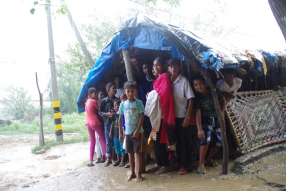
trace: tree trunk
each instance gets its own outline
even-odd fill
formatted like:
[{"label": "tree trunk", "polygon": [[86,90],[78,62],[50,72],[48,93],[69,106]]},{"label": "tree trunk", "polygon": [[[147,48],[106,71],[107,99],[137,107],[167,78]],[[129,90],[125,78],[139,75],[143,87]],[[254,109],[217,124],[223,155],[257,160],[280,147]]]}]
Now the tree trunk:
[{"label": "tree trunk", "polygon": [[91,69],[94,65],[94,61],[91,56],[83,40],[77,27],[72,18],[72,16],[67,6],[64,1],[65,0],[61,0],[61,2],[65,4],[67,8],[67,15],[72,28],[74,31],[77,39],[85,56],[85,57],[87,60],[90,66]]},{"label": "tree trunk", "polygon": [[286,39],[286,1],[284,0],[268,0],[270,7],[275,18],[283,34],[285,41]]}]

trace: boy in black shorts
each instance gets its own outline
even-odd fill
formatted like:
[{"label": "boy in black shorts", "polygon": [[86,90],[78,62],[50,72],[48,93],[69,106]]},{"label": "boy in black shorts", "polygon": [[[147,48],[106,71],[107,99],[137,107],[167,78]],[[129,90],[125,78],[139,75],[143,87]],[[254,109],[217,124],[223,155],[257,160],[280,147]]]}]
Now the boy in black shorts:
[{"label": "boy in black shorts", "polygon": [[[121,102],[118,112],[119,116],[119,122],[118,120],[120,135],[120,139],[123,140],[122,125],[122,117],[124,114],[125,124],[125,149],[129,156],[129,161],[131,170],[131,174],[127,177],[127,181],[129,181],[136,177],[136,182],[139,182],[143,180],[141,176],[142,171],[141,166],[142,160],[142,156],[141,158],[142,153],[143,133],[144,131],[142,126],[144,118],[144,106],[141,100],[135,99],[135,95],[137,94],[137,84],[134,82],[129,82],[129,81],[124,84],[124,90],[127,97],[127,101]],[[137,158],[136,164],[138,167],[138,171],[135,175],[135,167],[134,152],[136,155],[136,160]]]}]

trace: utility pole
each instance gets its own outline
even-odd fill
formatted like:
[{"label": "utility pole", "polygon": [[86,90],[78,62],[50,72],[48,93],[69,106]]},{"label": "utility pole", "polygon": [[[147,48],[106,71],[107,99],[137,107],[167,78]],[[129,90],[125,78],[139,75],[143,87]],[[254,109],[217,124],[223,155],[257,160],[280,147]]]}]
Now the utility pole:
[{"label": "utility pole", "polygon": [[53,106],[54,118],[54,124],[56,139],[57,143],[59,141],[63,141],[63,137],[61,120],[60,105],[60,103],[58,97],[58,91],[56,73],[55,63],[54,50],[53,39],[52,28],[51,15],[51,11],[50,0],[46,0],[46,3],[48,7],[47,14],[47,23],[48,31],[49,51],[49,61],[51,73],[52,91]]}]

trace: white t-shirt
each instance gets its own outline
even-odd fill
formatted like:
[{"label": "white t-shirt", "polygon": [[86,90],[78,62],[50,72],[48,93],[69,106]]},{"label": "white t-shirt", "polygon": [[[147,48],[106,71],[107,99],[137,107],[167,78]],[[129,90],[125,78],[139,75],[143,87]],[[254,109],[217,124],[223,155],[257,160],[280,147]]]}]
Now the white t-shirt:
[{"label": "white t-shirt", "polygon": [[231,93],[231,92],[236,93],[239,88],[241,87],[242,81],[242,80],[238,78],[234,78],[233,83],[230,87],[227,83],[226,83],[224,79],[221,79],[217,82],[216,87],[222,91],[222,92],[226,92]]},{"label": "white t-shirt", "polygon": [[[175,81],[174,81],[172,86],[173,90],[174,100],[175,110],[175,114],[176,118],[185,118],[187,114],[187,106],[188,108],[187,100],[195,97],[192,89],[189,82],[185,77],[180,74]],[[173,77],[174,76],[170,77],[173,78]]]},{"label": "white t-shirt", "polygon": [[121,89],[116,89],[117,91],[115,95],[117,98],[121,98],[120,97],[123,93],[123,88],[119,88]]}]

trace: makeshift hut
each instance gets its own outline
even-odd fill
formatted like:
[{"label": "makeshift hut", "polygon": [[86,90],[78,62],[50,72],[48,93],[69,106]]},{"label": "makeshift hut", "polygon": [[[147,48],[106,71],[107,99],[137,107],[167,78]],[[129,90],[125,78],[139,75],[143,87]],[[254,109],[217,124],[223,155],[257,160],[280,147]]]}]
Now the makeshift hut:
[{"label": "makeshift hut", "polygon": [[[87,97],[87,91],[89,87],[95,87],[103,90],[106,83],[112,81],[115,76],[126,76],[125,64],[132,58],[136,59],[139,64],[147,62],[151,64],[156,57],[161,57],[165,60],[172,58],[180,58],[183,68],[183,73],[189,80],[196,71],[197,62],[202,68],[210,74],[214,83],[223,76],[221,71],[226,68],[236,68],[237,76],[243,80],[243,84],[236,97],[227,103],[228,122],[240,153],[246,153],[260,147],[278,142],[285,141],[286,119],[286,109],[285,100],[280,91],[273,91],[272,89],[279,86],[282,87],[286,86],[286,52],[276,52],[272,53],[259,50],[254,51],[246,50],[240,50],[234,47],[226,47],[222,45],[208,41],[188,30],[169,24],[167,24],[144,15],[139,15],[124,22],[104,49],[93,67],[90,71],[79,95],[77,103],[79,112],[84,112],[84,108]],[[124,50],[127,55],[123,54]]]}]

